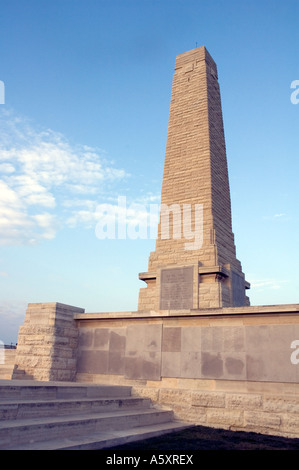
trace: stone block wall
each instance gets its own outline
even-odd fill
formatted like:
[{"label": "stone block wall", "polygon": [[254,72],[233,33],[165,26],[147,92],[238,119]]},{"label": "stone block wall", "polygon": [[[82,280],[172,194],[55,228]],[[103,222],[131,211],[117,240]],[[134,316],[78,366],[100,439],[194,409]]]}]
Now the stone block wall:
[{"label": "stone block wall", "polygon": [[79,331],[77,381],[125,385],[132,385],[134,394],[149,397],[158,405],[173,408],[177,418],[206,426],[252,431],[270,434],[299,437],[299,366],[291,362],[292,342],[299,338],[299,306],[246,307],[186,312],[169,312],[168,316],[157,312],[146,313],[133,312],[75,315]]},{"label": "stone block wall", "polygon": [[78,331],[74,319],[74,313],[83,313],[84,309],[77,308],[59,303],[37,303],[35,304],[29,304],[26,313],[24,325],[20,327],[19,331],[17,351],[12,379],[32,379],[46,381],[74,381],[76,374],[77,351],[78,341]]},{"label": "stone block wall", "polygon": [[299,407],[298,388],[296,394],[289,389],[289,393],[273,384],[272,389],[264,389],[256,384],[256,390],[239,392],[237,382],[234,386],[235,390],[226,390],[227,384],[223,384],[223,390],[216,391],[212,390],[207,390],[171,388],[163,388],[151,389],[137,385],[133,386],[133,394],[153,398],[161,406],[169,407],[173,409],[177,418],[199,425],[234,430],[238,430],[299,438]]},{"label": "stone block wall", "polygon": [[149,397],[160,406],[173,408],[176,418],[207,426],[295,437],[299,437],[299,347],[294,351],[294,342],[299,341],[299,305],[230,308],[201,311],[170,312],[166,315],[159,312],[84,313],[83,309],[56,303],[44,304],[29,304],[24,324],[20,329],[13,377],[49,381],[71,381],[132,386],[133,394]]},{"label": "stone block wall", "polygon": [[289,313],[282,310],[271,313],[271,306],[267,314],[255,314],[255,307],[242,307],[212,311],[175,313],[163,316],[159,312],[145,318],[137,313],[130,316],[119,314],[101,319],[99,315],[91,321],[87,314],[78,316],[79,336],[77,372],[81,374],[97,374],[122,375],[125,379],[159,381],[166,378],[227,380],[299,383],[299,369],[291,361],[291,343],[299,337],[299,312]]}]

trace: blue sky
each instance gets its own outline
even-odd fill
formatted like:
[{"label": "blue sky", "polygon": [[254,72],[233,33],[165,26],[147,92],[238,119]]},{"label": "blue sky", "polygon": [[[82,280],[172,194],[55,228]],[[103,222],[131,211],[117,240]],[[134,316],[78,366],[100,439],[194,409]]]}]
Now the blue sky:
[{"label": "blue sky", "polygon": [[[204,44],[217,64],[222,101],[232,202],[233,223],[237,252],[247,279],[251,283],[250,298],[252,304],[299,303],[298,282],[298,142],[299,104],[291,103],[291,83],[299,78],[299,1],[289,0],[0,0],[0,80],[5,86],[5,103],[0,106],[0,339],[5,342],[15,342],[29,302],[60,302],[84,308],[88,311],[115,311],[136,310],[139,290],[143,285],[137,274],[147,270],[148,256],[156,244],[153,239],[99,240],[95,234],[99,204],[115,204],[119,195],[126,197],[128,204],[158,202],[161,189],[172,79],[176,55]],[[137,208],[132,217],[132,222],[141,215]]]}]

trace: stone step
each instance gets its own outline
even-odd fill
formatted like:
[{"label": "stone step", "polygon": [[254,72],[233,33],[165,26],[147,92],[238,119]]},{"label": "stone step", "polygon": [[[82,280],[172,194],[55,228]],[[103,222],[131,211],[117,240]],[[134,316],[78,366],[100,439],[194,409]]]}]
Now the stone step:
[{"label": "stone step", "polygon": [[0,365],[0,379],[11,379],[13,371],[13,366],[5,364],[4,365]]},{"label": "stone step", "polygon": [[173,412],[169,410],[146,409],[131,411],[112,411],[104,413],[91,414],[83,414],[72,416],[43,417],[39,418],[14,420],[6,420],[0,422],[0,449],[18,448],[22,445],[77,436],[87,435],[118,430],[118,431],[164,423],[168,423],[173,420]]},{"label": "stone step", "polygon": [[131,387],[127,386],[118,386],[85,384],[81,384],[69,382],[45,382],[18,380],[0,380],[0,401],[23,400],[47,400],[63,398],[91,398],[129,396],[131,395]]},{"label": "stone step", "polygon": [[176,432],[177,432],[194,426],[192,425],[176,421],[171,422],[156,424],[128,429],[109,431],[111,432],[96,432],[88,435],[76,436],[26,444],[10,447],[10,450],[96,450],[107,449],[114,447],[155,437],[157,437]]},{"label": "stone step", "polygon": [[0,401],[0,420],[11,420],[27,418],[34,418],[42,416],[47,417],[76,414],[97,413],[122,410],[122,411],[130,409],[132,410],[149,408],[151,405],[151,400],[146,398],[132,397],[121,396],[123,397],[89,398],[61,399],[39,400],[24,400]]},{"label": "stone step", "polygon": [[57,382],[42,382],[27,380],[0,380],[0,449],[102,449],[172,432],[190,426],[183,423],[175,422],[173,412],[167,409],[162,410],[153,406],[150,398],[131,396],[131,386],[102,385],[85,383]]}]

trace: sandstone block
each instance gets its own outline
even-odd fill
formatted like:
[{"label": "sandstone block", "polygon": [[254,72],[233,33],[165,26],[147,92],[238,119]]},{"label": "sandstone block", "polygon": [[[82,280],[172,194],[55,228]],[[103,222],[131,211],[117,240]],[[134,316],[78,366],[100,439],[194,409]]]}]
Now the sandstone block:
[{"label": "sandstone block", "polygon": [[244,420],[246,428],[260,429],[260,432],[272,430],[276,430],[280,428],[281,420],[281,416],[276,413],[269,413],[249,411],[244,411]]},{"label": "sandstone block", "polygon": [[192,391],[191,394],[191,400],[192,406],[208,407],[217,408],[225,408],[225,393],[220,392],[198,391]]},{"label": "sandstone block", "polygon": [[263,400],[261,395],[247,394],[227,394],[226,399],[226,407],[229,408],[234,409],[251,410],[255,410],[262,407]]},{"label": "sandstone block", "polygon": [[234,427],[239,427],[243,425],[243,412],[241,411],[217,409],[207,409],[207,425],[215,425],[227,427],[229,428]]},{"label": "sandstone block", "polygon": [[180,404],[185,403],[190,405],[191,403],[191,392],[188,390],[182,390],[176,389],[178,390],[170,389],[160,389],[159,397],[159,401],[163,404]]}]

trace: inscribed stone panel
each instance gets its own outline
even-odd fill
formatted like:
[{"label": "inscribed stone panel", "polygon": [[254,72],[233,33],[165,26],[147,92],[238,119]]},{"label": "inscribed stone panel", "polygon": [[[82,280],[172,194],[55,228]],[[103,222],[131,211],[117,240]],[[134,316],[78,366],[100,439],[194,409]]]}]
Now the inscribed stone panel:
[{"label": "inscribed stone panel", "polygon": [[163,269],[161,271],[160,307],[161,310],[168,310],[193,309],[193,266],[179,268]]},{"label": "inscribed stone panel", "polygon": [[126,352],[131,351],[161,351],[162,328],[162,324],[134,324],[127,327],[126,344]]},{"label": "inscribed stone panel", "polygon": [[180,377],[181,375],[181,353],[179,352],[162,352],[162,358],[161,375],[164,377]]},{"label": "inscribed stone panel", "polygon": [[246,380],[246,374],[247,370],[246,365],[246,352],[228,352],[223,354],[224,364],[224,378],[227,380]]},{"label": "inscribed stone panel", "polygon": [[223,350],[227,352],[231,351],[232,352],[241,352],[245,351],[245,330],[243,326],[239,326],[241,327],[223,327]]},{"label": "inscribed stone panel", "polygon": [[127,327],[127,333],[124,365],[125,377],[131,379],[160,380],[161,374],[161,351],[162,329],[162,324],[134,324]]},{"label": "inscribed stone panel", "polygon": [[177,352],[181,351],[181,328],[179,327],[164,327],[163,330],[162,351],[173,352]]},{"label": "inscribed stone panel", "polygon": [[110,332],[108,328],[96,328],[94,332],[94,347],[103,350],[108,350],[109,346],[109,334]]},{"label": "inscribed stone panel", "polygon": [[142,363],[143,361],[140,355],[137,355],[132,353],[126,356],[125,355],[124,364],[124,374],[125,378],[130,379],[139,379],[143,378],[142,375]]},{"label": "inscribed stone panel", "polygon": [[290,344],[295,337],[296,331],[295,325],[256,325],[246,327],[247,375],[247,380],[252,380],[256,381],[261,380],[266,381],[289,382],[297,382],[297,372],[296,367],[291,362],[290,357],[291,353]]},{"label": "inscribed stone panel", "polygon": [[115,329],[111,329],[110,331],[109,346],[109,351],[115,352],[116,351],[125,351],[126,343],[126,329],[124,328],[117,328]]},{"label": "inscribed stone panel", "polygon": [[201,352],[201,373],[203,378],[210,378],[219,379],[223,378],[224,365],[223,364],[223,358],[221,353],[213,352]]},{"label": "inscribed stone panel", "polygon": [[77,371],[80,373],[102,374],[106,374],[108,371],[108,351],[94,350],[80,350],[77,365]]},{"label": "inscribed stone panel", "polygon": [[157,352],[150,352],[144,351],[142,352],[138,352],[138,354],[130,353],[124,358],[124,372],[125,378],[130,379],[160,380],[161,376],[161,353]]},{"label": "inscribed stone panel", "polygon": [[85,329],[79,329],[78,347],[91,347],[93,343],[94,331],[93,329],[89,329],[83,328]]},{"label": "inscribed stone panel", "polygon": [[182,327],[181,334],[181,350],[184,351],[189,351],[200,352],[201,350],[201,335],[202,327],[199,327],[193,326],[191,327]]},{"label": "inscribed stone panel", "polygon": [[181,376],[184,378],[201,378],[201,353],[199,352],[187,351],[189,352],[182,352],[181,363]]},{"label": "inscribed stone panel", "polygon": [[125,359],[123,351],[109,351],[108,364],[108,373],[113,375],[114,374],[120,375],[124,374],[124,363]]},{"label": "inscribed stone panel", "polygon": [[201,338],[202,351],[211,351],[218,352],[223,351],[223,344],[224,338],[223,331],[224,331],[223,327],[214,327],[211,326],[207,327],[203,327],[202,331]]}]

